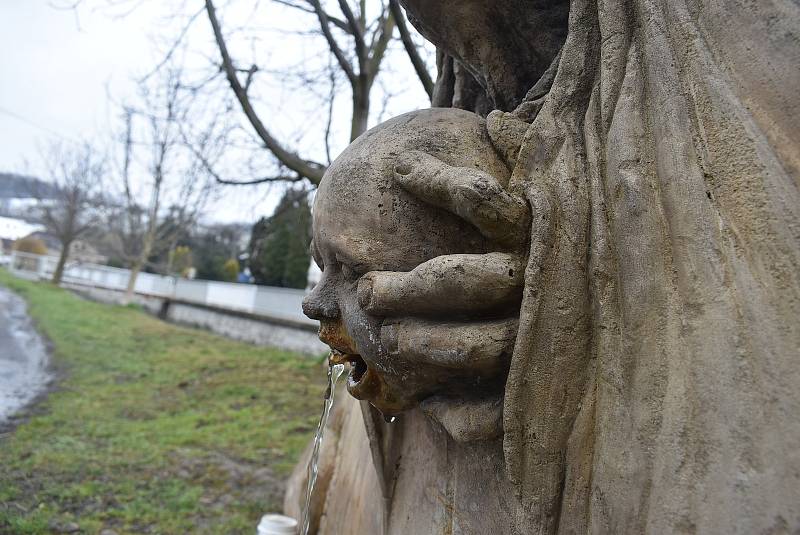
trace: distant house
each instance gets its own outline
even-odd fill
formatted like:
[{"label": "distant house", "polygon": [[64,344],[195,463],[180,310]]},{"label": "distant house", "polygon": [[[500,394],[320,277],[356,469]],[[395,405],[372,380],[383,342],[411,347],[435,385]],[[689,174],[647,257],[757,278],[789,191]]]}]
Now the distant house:
[{"label": "distant house", "polygon": [[83,263],[106,264],[108,261],[108,257],[102,254],[93,246],[87,242],[79,239],[72,244],[70,255],[71,260]]},{"label": "distant house", "polygon": [[41,230],[42,226],[29,223],[20,219],[5,217],[0,217],[0,242],[2,242],[2,254],[6,255],[10,254],[14,242],[19,239]]},{"label": "distant house", "polygon": [[[104,264],[108,261],[107,257],[99,253],[95,247],[83,240],[78,239],[72,243],[68,260],[71,262],[85,263]],[[42,241],[48,249],[48,254],[52,256],[59,256],[61,251],[61,244],[57,238],[50,234],[44,231],[37,231],[25,236],[27,238],[34,238]]]},{"label": "distant house", "polygon": [[6,266],[10,264],[11,260],[11,253],[13,248],[14,240],[4,238],[0,238],[0,266]]}]

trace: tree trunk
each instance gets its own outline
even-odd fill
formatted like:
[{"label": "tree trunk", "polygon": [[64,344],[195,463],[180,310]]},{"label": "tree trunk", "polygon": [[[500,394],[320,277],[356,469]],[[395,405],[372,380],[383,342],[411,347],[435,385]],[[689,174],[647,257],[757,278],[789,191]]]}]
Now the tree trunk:
[{"label": "tree trunk", "polygon": [[139,274],[143,266],[144,262],[140,260],[138,260],[131,268],[123,303],[124,304],[128,304],[131,300],[133,296],[134,291],[136,282]]},{"label": "tree trunk", "polygon": [[369,97],[369,89],[364,89],[356,87],[353,91],[353,106],[350,142],[355,139],[367,130],[370,104]]},{"label": "tree trunk", "polygon": [[139,256],[131,267],[130,274],[125,295],[123,300],[123,304],[128,304],[131,300],[133,296],[136,283],[138,276],[148,259],[152,250],[153,244],[153,238],[149,233],[145,238],[142,250]]},{"label": "tree trunk", "polygon": [[57,265],[51,280],[53,284],[58,285],[61,283],[66,262],[69,256],[71,246],[71,242],[67,242],[63,244],[62,248]]}]

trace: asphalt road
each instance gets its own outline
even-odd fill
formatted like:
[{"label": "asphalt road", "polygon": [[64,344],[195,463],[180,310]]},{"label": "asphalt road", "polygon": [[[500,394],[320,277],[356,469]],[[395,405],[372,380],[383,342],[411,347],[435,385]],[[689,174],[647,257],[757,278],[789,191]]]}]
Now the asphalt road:
[{"label": "asphalt road", "polygon": [[45,343],[35,330],[31,321],[26,312],[26,305],[23,299],[3,287],[0,287],[0,424],[4,423],[16,412],[32,401],[46,389],[52,377],[48,369],[48,356]]}]

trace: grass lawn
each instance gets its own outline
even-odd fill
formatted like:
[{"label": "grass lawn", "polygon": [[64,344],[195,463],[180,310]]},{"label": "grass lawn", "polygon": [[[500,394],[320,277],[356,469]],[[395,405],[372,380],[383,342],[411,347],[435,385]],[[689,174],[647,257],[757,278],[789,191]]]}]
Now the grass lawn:
[{"label": "grass lawn", "polygon": [[117,533],[208,534],[253,533],[260,514],[281,510],[283,482],[312,435],[321,406],[325,375],[320,360],[309,360],[292,353],[238,343],[201,331],[178,327],[153,318],[134,308],[90,303],[50,284],[21,281],[0,269],[0,283],[26,298],[30,313],[54,347],[54,361],[61,377],[54,391],[32,411],[30,418],[13,431],[0,436],[0,534],[50,533],[72,523],[78,525],[83,533],[98,533],[107,528]]}]

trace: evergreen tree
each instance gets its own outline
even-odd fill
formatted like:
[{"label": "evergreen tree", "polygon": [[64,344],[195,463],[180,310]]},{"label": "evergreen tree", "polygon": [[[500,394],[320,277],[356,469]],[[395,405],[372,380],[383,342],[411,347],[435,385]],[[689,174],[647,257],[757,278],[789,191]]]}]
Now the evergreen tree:
[{"label": "evergreen tree", "polygon": [[254,225],[249,248],[249,266],[257,284],[295,288],[305,288],[307,279],[307,272],[310,260],[309,248],[311,229],[311,213],[306,197],[308,191],[289,189],[284,194],[273,215],[268,218],[262,218]]}]

